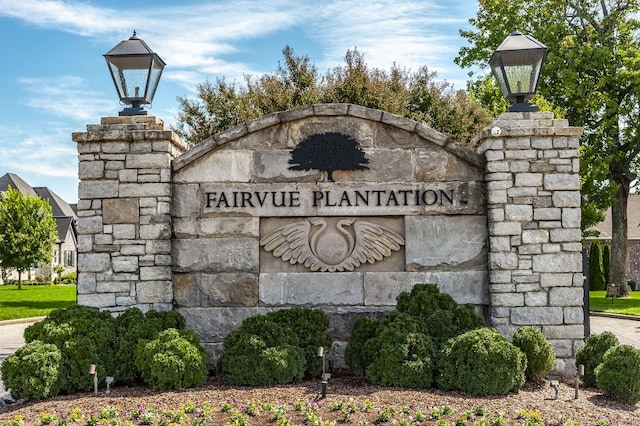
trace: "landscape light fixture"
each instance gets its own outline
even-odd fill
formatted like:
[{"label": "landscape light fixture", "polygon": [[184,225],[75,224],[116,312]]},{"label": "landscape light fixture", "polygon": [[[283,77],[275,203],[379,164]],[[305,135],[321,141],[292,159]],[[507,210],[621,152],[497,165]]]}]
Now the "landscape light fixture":
[{"label": "landscape light fixture", "polygon": [[104,55],[120,100],[123,104],[131,106],[118,113],[120,116],[147,115],[147,111],[141,106],[145,104],[151,104],[157,88],[165,63],[157,54],[153,52],[145,42],[136,35],[135,30],[132,36],[127,40],[122,41]]},{"label": "landscape light fixture", "polygon": [[539,79],[548,48],[531,36],[524,35],[516,28],[493,53],[489,61],[493,74],[504,97],[511,102],[515,102],[507,111],[512,112],[533,112],[538,111],[538,106],[525,102],[535,96]]}]

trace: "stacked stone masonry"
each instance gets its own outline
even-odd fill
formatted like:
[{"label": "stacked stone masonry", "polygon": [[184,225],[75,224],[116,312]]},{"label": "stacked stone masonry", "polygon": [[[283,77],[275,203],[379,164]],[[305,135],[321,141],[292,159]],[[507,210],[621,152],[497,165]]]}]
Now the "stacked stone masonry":
[{"label": "stacked stone masonry", "polygon": [[490,314],[491,324],[506,336],[511,337],[517,328],[524,325],[537,325],[554,345],[559,360],[556,369],[569,375],[573,373],[575,352],[584,340],[583,289],[578,147],[582,129],[570,127],[565,120],[554,120],[552,113],[504,113],[491,126],[501,128],[500,137],[493,137],[488,129],[478,137],[479,150],[486,158],[487,205],[489,222],[489,289],[491,300]]},{"label": "stacked stone masonry", "polygon": [[78,303],[118,312],[134,306],[142,309],[173,310],[173,298],[171,244],[171,161],[186,150],[186,145],[158,119],[152,116],[137,117],[117,117],[103,118],[100,125],[89,125],[85,133],[74,133],[72,138],[77,143],[79,155],[78,256]]},{"label": "stacked stone masonry", "polygon": [[[116,312],[134,306],[144,309],[177,309],[200,336],[212,360],[220,355],[222,338],[249,316],[291,306],[309,306],[324,310],[329,316],[339,358],[355,320],[365,314],[379,317],[394,308],[396,295],[420,282],[433,282],[461,303],[471,303],[494,326],[509,337],[521,325],[536,324],[555,345],[561,372],[571,370],[575,350],[583,340],[582,289],[577,145],[580,131],[546,113],[504,114],[491,126],[503,129],[500,137],[492,137],[490,127],[477,137],[478,152],[469,150],[424,125],[383,112],[346,104],[325,104],[267,115],[212,137],[189,149],[155,117],[104,118],[100,125],[88,125],[87,132],[73,134],[80,154],[78,302]],[[337,272],[323,272],[282,260],[260,243],[266,235],[309,220],[317,235],[328,235],[333,244],[340,232],[322,234],[325,226],[348,226],[358,221],[380,227],[404,239],[400,248],[381,260]],[[331,131],[356,139],[366,156],[368,169],[335,172],[331,183],[320,170],[290,170],[292,152],[306,137]]]}]

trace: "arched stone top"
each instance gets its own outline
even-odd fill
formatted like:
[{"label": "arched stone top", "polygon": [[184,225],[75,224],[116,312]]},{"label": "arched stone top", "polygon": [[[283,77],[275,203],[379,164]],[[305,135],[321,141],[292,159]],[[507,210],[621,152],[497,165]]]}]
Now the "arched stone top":
[{"label": "arched stone top", "polygon": [[[178,172],[210,153],[220,149],[250,149],[254,150],[277,149],[293,149],[306,135],[302,129],[307,122],[308,131],[339,131],[343,133],[351,133],[360,143],[363,148],[407,149],[429,146],[436,146],[461,160],[473,168],[483,170],[485,161],[484,156],[463,146],[445,135],[416,121],[379,110],[352,104],[320,104],[291,110],[274,113],[246,122],[210,137],[187,151],[173,162],[173,171]],[[295,130],[284,131],[283,127],[296,123]],[[371,134],[362,131],[362,126],[367,127]],[[384,131],[379,130],[378,126],[383,127]],[[394,135],[403,135],[395,139]],[[379,137],[383,133],[387,136]]]}]

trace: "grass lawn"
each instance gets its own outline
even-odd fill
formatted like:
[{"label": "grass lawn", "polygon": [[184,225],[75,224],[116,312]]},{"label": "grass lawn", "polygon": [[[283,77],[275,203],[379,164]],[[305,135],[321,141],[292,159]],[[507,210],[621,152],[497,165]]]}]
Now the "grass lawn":
[{"label": "grass lawn", "polygon": [[606,298],[606,291],[590,291],[590,311],[632,315],[640,315],[640,291],[630,291],[630,297],[620,298]]},{"label": "grass lawn", "polygon": [[52,310],[66,308],[76,302],[76,285],[37,286],[22,286],[22,290],[18,290],[17,286],[5,285],[0,285],[0,320],[18,319],[48,315]]}]

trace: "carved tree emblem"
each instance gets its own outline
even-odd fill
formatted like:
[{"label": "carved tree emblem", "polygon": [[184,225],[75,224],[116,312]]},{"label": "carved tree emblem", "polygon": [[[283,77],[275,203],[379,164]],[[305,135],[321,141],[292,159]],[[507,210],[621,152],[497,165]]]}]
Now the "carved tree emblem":
[{"label": "carved tree emblem", "polygon": [[320,217],[295,222],[278,228],[263,236],[259,243],[267,252],[271,252],[274,256],[292,264],[302,264],[312,271],[331,272],[352,271],[362,264],[368,263],[372,264],[385,258],[391,256],[392,252],[400,250],[405,242],[401,236],[387,228],[370,222],[356,220],[355,218],[343,219],[331,224]]},{"label": "carved tree emblem", "polygon": [[329,181],[333,181],[333,171],[338,170],[354,170],[369,169],[364,165],[369,162],[357,141],[346,135],[333,132],[312,135],[303,140],[292,152],[289,164],[293,164],[288,168],[291,170],[303,170],[307,171],[313,169],[327,172],[327,177]]}]

